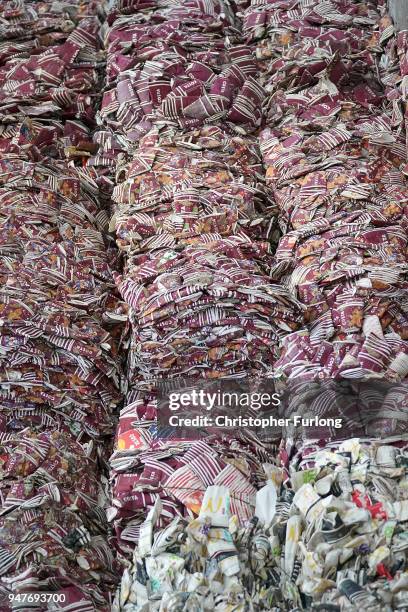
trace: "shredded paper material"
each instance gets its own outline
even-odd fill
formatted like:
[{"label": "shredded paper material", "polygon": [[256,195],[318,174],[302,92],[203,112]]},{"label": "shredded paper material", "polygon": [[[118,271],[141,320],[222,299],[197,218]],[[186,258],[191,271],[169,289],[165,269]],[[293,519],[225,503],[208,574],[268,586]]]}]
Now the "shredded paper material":
[{"label": "shredded paper material", "polygon": [[[302,610],[391,612],[408,609],[408,393],[408,160],[407,155],[408,31],[396,32],[384,0],[91,0],[0,0],[0,611],[143,612],[297,612]],[[192,383],[267,380],[292,393],[286,415],[303,413],[321,417],[337,409],[340,385],[372,382],[390,385],[384,400],[373,388],[343,410],[347,436],[287,429],[276,440],[239,427],[189,439],[159,436],[160,385],[188,378]],[[34,593],[58,593],[59,601],[45,603],[27,598]]]}]

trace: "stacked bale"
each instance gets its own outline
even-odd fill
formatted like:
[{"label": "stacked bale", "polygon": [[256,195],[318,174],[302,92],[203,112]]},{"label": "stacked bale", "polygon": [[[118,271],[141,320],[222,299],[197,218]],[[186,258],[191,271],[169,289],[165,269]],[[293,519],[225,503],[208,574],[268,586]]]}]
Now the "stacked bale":
[{"label": "stacked bale", "polygon": [[402,111],[398,87],[400,77],[395,72],[395,43],[391,21],[382,7],[373,2],[336,1],[321,4],[318,0],[306,3],[273,0],[253,3],[244,14],[245,31],[263,67],[261,82],[268,92],[266,127],[259,136],[267,180],[280,211],[280,225],[284,233],[276,253],[276,265],[280,271],[284,268],[284,284],[306,308],[307,331],[293,334],[285,340],[285,349],[276,371],[286,377],[337,378],[385,377],[401,381],[408,373],[407,349],[406,252],[407,247],[405,147],[401,125]]},{"label": "stacked bale", "polygon": [[0,50],[0,343],[1,529],[2,539],[0,595],[1,609],[47,609],[46,593],[54,593],[50,603],[78,611],[110,609],[111,593],[117,580],[117,567],[109,542],[109,530],[105,512],[107,487],[102,471],[115,425],[113,410],[120,400],[120,330],[117,323],[127,315],[116,293],[113,276],[117,256],[106,237],[110,215],[100,205],[96,172],[83,167],[94,148],[91,137],[103,67],[97,3],[0,2]]},{"label": "stacked bale", "polygon": [[[124,253],[124,273],[117,276],[119,291],[129,305],[130,333],[127,372],[129,388],[126,407],[121,414],[115,451],[111,461],[113,502],[110,517],[117,533],[119,550],[127,556],[138,541],[140,524],[159,497],[165,507],[160,519],[163,525],[176,515],[194,517],[208,484],[224,484],[229,478],[242,521],[253,513],[256,488],[265,478],[261,463],[266,459],[265,446],[247,434],[219,437],[190,455],[188,442],[156,440],[155,432],[157,385],[166,380],[186,377],[195,380],[260,377],[277,360],[280,340],[302,324],[302,308],[279,283],[279,277],[271,278],[272,251],[278,235],[276,208],[265,184],[257,135],[262,122],[262,105],[265,95],[251,49],[245,46],[235,6],[216,0],[208,2],[117,3],[108,18],[109,27],[104,38],[107,51],[107,80],[98,121],[101,129],[96,138],[103,146],[90,164],[105,164],[116,172],[113,199],[115,204],[111,227],[116,229],[118,246]],[[204,464],[214,466],[206,476]]]}]

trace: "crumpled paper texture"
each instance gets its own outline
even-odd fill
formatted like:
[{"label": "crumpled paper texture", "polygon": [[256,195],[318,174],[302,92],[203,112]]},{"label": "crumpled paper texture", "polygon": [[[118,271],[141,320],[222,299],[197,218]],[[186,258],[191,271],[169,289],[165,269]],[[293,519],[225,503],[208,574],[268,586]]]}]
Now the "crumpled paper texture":
[{"label": "crumpled paper texture", "polygon": [[[304,316],[300,305],[269,271],[274,263],[272,252],[278,239],[277,209],[272,195],[265,184],[261,153],[256,133],[260,129],[265,91],[259,84],[258,64],[250,48],[245,45],[233,7],[226,3],[187,2],[177,5],[146,6],[142,15],[138,4],[117,4],[109,15],[105,41],[107,52],[106,88],[98,118],[100,129],[94,138],[101,145],[97,155],[90,158],[87,165],[110,171],[114,212],[110,226],[125,257],[123,273],[114,276],[121,295],[129,306],[129,350],[126,370],[129,388],[126,407],[121,412],[114,454],[111,459],[112,505],[108,515],[115,527],[120,555],[128,555],[137,541],[145,513],[159,498],[165,509],[161,521],[164,526],[173,516],[195,515],[208,484],[221,485],[230,480],[237,491],[236,509],[241,521],[249,520],[254,508],[253,497],[265,450],[258,440],[227,438],[215,440],[200,448],[202,456],[195,458],[187,443],[165,444],[152,435],[156,416],[155,382],[162,379],[186,375],[195,379],[262,375],[279,356],[278,345],[287,333],[301,328]],[[205,466],[214,466],[206,477]],[[184,492],[182,482],[190,483]]]},{"label": "crumpled paper texture", "polygon": [[112,610],[169,612],[179,610],[265,610],[280,612],[284,610],[316,609],[337,611],[364,609],[376,611],[403,609],[406,605],[406,523],[408,519],[408,506],[406,486],[407,456],[406,441],[362,441],[351,439],[343,442],[283,444],[274,466],[269,466],[269,486],[276,490],[275,511],[267,524],[255,516],[240,529],[233,513],[229,514],[228,527],[221,526],[210,502],[225,498],[225,490],[209,487],[206,506],[198,518],[187,520],[177,517],[163,530],[158,522],[165,508],[157,502],[141,527],[142,538],[124,575]]},{"label": "crumpled paper texture", "polygon": [[[249,518],[255,506],[237,508],[228,534],[213,533],[201,514],[205,486],[218,486],[228,440],[207,440],[208,448],[200,447],[199,469],[181,440],[177,447],[155,438],[156,403],[154,389],[155,379],[182,376],[260,375],[265,373],[281,381],[382,378],[398,383],[407,376],[406,315],[406,150],[404,136],[403,82],[398,67],[404,60],[404,37],[396,38],[383,2],[303,2],[279,0],[242,5],[234,21],[225,10],[223,26],[230,43],[226,51],[218,37],[216,59],[199,46],[194,28],[173,17],[187,8],[171,6],[160,24],[155,25],[156,13],[137,13],[141,4],[123,4],[114,12],[108,37],[108,89],[99,118],[105,158],[116,171],[114,226],[119,247],[126,255],[124,274],[116,277],[122,296],[130,305],[131,338],[127,372],[130,385],[127,408],[122,409],[111,467],[113,505],[109,513],[117,531],[120,554],[129,557],[134,547],[133,563],[125,572],[114,610],[244,609],[295,610],[314,603],[330,610],[400,606],[404,598],[398,585],[391,595],[384,581],[401,579],[389,570],[399,553],[374,553],[376,545],[355,534],[369,523],[382,534],[388,519],[401,509],[387,504],[366,474],[347,488],[346,476],[337,469],[350,444],[358,448],[346,466],[355,474],[373,453],[372,446],[345,442],[334,465],[328,459],[319,472],[297,464],[287,441],[276,461],[286,466],[277,482],[276,515],[269,530]],[[235,125],[229,112],[232,96],[223,62],[234,63],[234,44],[245,50],[256,66],[255,78],[263,90],[261,119],[251,124],[242,115]],[[211,537],[234,544],[228,555],[243,557],[232,582],[211,556]],[[338,476],[346,490],[338,503],[333,489],[333,508],[323,506]],[[243,324],[246,311],[250,314],[251,343],[236,328]],[[223,76],[226,99],[221,105],[212,88]],[[145,551],[145,533],[155,525],[157,544]],[[383,431],[400,424],[401,410],[382,422]],[[339,553],[330,530],[351,539]],[[316,507],[308,524],[302,510],[309,497]],[[232,319],[219,311],[225,298],[236,311]],[[245,553],[239,548],[235,522],[243,525]],[[360,577],[361,554],[371,567],[368,579]],[[405,471],[401,467],[395,482],[404,487]],[[260,478],[252,480],[253,494],[266,480]],[[148,62],[159,55],[161,62],[156,72]],[[254,342],[262,327],[265,345]],[[257,474],[262,474],[258,443]],[[199,553],[191,531],[198,531]],[[234,466],[247,478],[242,462]],[[342,523],[345,512],[354,527]],[[224,327],[234,323],[233,337]],[[276,227],[283,233],[276,246]],[[169,536],[169,549],[159,546]],[[217,3],[210,16],[217,21]],[[306,488],[300,490],[303,468]]]},{"label": "crumpled paper texture", "polygon": [[122,397],[121,323],[126,317],[126,308],[115,288],[113,273],[117,266],[117,255],[108,236],[109,213],[100,202],[100,177],[85,161],[99,148],[92,141],[99,87],[102,81],[104,56],[99,33],[104,8],[95,3],[5,2],[0,3],[0,363],[1,528],[2,550],[0,592],[1,610],[23,610],[24,600],[9,602],[9,595],[54,591],[66,597],[60,609],[109,611],[112,591],[117,581],[118,566],[109,543],[110,535],[105,510],[107,503],[107,480],[103,473],[115,424],[113,412]]},{"label": "crumpled paper texture", "polygon": [[[187,1],[119,0],[108,10],[96,3],[3,2],[0,6],[0,133],[1,379],[1,517],[4,535],[1,594],[28,586],[39,590],[58,585],[78,611],[111,609],[111,594],[118,572],[115,555],[128,563],[113,610],[295,610],[316,604],[323,610],[405,608],[406,447],[400,442],[297,443],[289,436],[278,451],[243,431],[194,442],[160,440],[155,436],[158,380],[174,378],[275,377],[281,382],[376,378],[401,384],[407,376],[407,264],[406,33],[395,34],[384,1],[319,0]],[[268,527],[255,518],[257,490],[267,483],[276,488],[276,513]],[[124,397],[111,460],[110,502],[106,518],[106,442],[115,427],[114,410]],[[224,514],[222,524],[214,523],[217,511],[204,512],[219,501]],[[401,422],[402,403],[382,429]],[[35,536],[27,542],[28,526],[35,525]],[[126,381],[122,376],[122,361],[127,352]],[[120,262],[111,238],[115,231]]]}]

